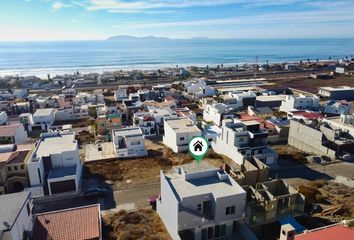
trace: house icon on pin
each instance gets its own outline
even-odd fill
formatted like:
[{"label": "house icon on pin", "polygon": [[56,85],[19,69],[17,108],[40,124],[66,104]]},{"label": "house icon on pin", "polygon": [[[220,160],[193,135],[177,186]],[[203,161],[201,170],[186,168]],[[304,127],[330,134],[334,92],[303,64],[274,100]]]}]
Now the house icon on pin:
[{"label": "house icon on pin", "polygon": [[198,141],[193,144],[194,150],[194,151],[198,151],[201,152],[203,147],[203,145],[201,141]]}]

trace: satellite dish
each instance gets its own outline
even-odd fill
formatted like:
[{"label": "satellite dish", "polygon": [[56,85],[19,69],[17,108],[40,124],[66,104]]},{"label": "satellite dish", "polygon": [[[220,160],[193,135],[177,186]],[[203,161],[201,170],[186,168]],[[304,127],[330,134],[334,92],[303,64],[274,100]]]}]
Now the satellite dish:
[{"label": "satellite dish", "polygon": [[9,223],[5,221],[4,220],[3,225],[8,229],[12,228],[11,227]]}]

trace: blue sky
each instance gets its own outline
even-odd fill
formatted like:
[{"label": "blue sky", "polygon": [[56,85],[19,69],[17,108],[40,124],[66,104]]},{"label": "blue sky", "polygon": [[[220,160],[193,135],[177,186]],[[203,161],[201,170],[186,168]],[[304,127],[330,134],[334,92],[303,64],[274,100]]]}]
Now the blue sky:
[{"label": "blue sky", "polygon": [[93,39],[104,39],[110,36],[119,35],[146,36],[150,35],[175,38],[205,37],[214,38],[299,38],[322,37],[354,37],[354,0],[215,0],[79,0],[0,0],[0,41],[25,40],[70,40]]}]

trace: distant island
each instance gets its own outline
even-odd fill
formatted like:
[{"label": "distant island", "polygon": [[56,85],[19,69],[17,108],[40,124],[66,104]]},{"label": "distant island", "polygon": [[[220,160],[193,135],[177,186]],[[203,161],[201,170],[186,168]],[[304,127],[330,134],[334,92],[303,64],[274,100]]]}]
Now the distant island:
[{"label": "distant island", "polygon": [[125,35],[116,35],[118,36],[114,36],[107,38],[107,40],[112,41],[136,41],[143,40],[141,41],[151,40],[155,41],[156,40],[208,40],[208,38],[206,37],[197,37],[185,39],[181,39],[162,37],[150,36],[140,37]]}]

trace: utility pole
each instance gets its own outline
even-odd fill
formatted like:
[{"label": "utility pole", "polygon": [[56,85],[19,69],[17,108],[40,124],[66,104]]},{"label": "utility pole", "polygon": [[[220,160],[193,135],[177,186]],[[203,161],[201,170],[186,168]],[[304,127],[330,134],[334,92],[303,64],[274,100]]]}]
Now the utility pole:
[{"label": "utility pole", "polygon": [[258,56],[256,56],[255,61],[254,77],[255,80],[257,78],[258,66]]}]

